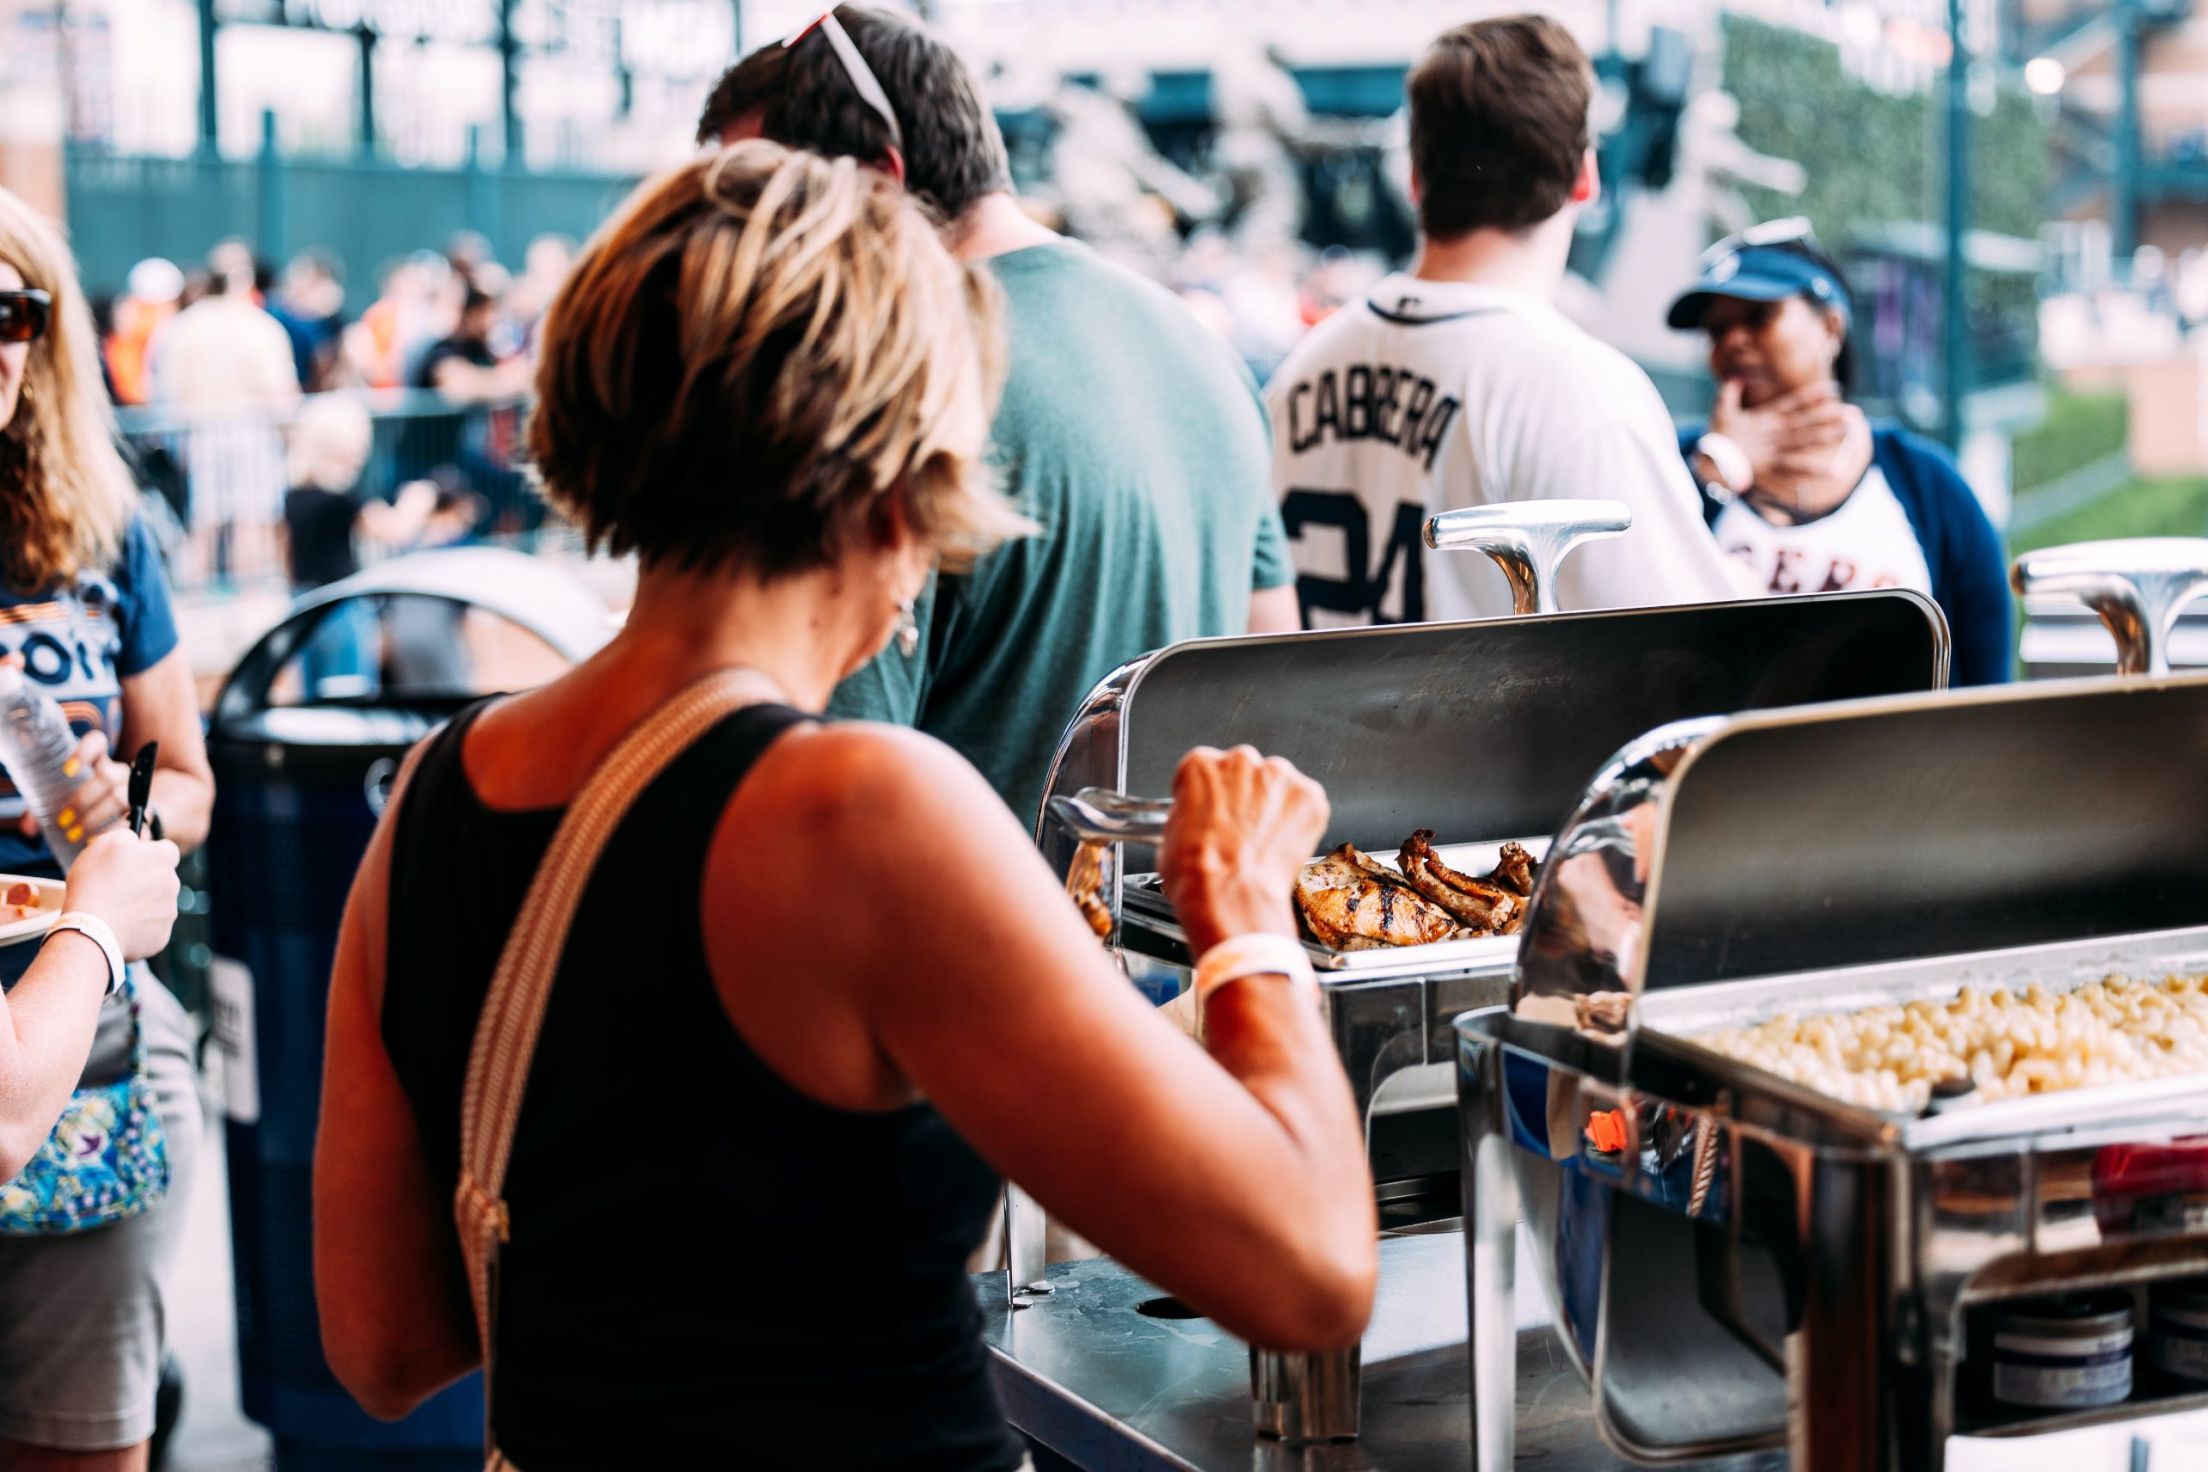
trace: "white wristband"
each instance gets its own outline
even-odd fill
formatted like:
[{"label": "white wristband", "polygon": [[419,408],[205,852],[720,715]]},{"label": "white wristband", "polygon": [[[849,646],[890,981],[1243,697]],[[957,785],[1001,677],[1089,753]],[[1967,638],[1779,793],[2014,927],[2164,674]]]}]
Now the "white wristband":
[{"label": "white wristband", "polygon": [[64,931],[76,931],[95,943],[100,949],[108,962],[109,974],[106,995],[113,996],[121,987],[125,974],[126,964],[119,941],[111,927],[97,915],[82,911],[67,911],[60,915],[48,932],[49,937]]},{"label": "white wristband", "polygon": [[1737,495],[1751,489],[1754,479],[1753,465],[1746,453],[1734,440],[1720,433],[1710,432],[1702,435],[1696,442],[1695,450],[1710,461],[1716,472],[1717,480],[1726,489]]},{"label": "white wristband", "polygon": [[1199,958],[1195,970],[1194,990],[1199,1007],[1217,987],[1243,977],[1257,975],[1282,975],[1297,989],[1317,992],[1317,982],[1308,953],[1301,942],[1293,937],[1270,932],[1252,932],[1233,936],[1211,947]]}]

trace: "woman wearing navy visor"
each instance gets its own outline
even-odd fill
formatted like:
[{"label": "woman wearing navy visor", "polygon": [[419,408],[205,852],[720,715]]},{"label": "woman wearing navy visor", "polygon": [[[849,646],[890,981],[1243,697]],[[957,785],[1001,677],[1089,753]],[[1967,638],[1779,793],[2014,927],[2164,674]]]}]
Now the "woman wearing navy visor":
[{"label": "woman wearing navy visor", "polygon": [[2003,544],[1946,450],[1895,425],[1874,425],[1850,402],[1852,305],[1838,268],[1810,237],[1805,221],[1786,221],[1753,229],[1722,242],[1705,255],[1699,280],[1669,308],[1672,328],[1704,331],[1719,395],[1708,425],[1686,427],[1680,443],[1704,495],[1705,518],[1724,547],[1774,595],[1900,586],[1929,594],[1947,615],[1953,639],[1953,684],[1995,684],[2010,679],[2013,620]]}]

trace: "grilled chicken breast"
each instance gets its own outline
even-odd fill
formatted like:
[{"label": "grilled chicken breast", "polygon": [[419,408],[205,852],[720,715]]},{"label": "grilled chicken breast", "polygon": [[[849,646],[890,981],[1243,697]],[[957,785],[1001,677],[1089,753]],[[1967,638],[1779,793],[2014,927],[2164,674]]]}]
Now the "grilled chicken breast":
[{"label": "grilled chicken breast", "polygon": [[1451,915],[1423,898],[1399,876],[1348,843],[1304,867],[1296,886],[1296,904],[1314,938],[1338,951],[1422,944],[1459,937],[1463,932]]}]

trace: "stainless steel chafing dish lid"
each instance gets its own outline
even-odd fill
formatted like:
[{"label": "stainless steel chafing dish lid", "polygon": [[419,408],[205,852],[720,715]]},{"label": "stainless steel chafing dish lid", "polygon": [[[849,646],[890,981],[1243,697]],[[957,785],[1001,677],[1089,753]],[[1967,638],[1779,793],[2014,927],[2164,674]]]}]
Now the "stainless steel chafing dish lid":
[{"label": "stainless steel chafing dish lid", "polygon": [[[1287,757],[1327,787],[1333,816],[1325,847],[1347,841],[1391,851],[1413,828],[1432,827],[1446,840],[1513,837],[1550,832],[1624,734],[1687,715],[1936,688],[1945,682],[1950,647],[1944,616],[1921,594],[1891,591],[1197,641],[1174,645],[1113,672],[1091,692],[1061,741],[1036,826],[1038,843],[1063,875],[1078,839],[1049,813],[1049,800],[1092,787],[1162,797],[1182,756],[1194,746],[1248,744]],[[1106,892],[1115,915],[1120,909],[1115,881]]]},{"label": "stainless steel chafing dish lid", "polygon": [[1643,991],[2208,926],[2208,675],[2126,681],[2090,680],[1873,700],[1683,723],[1648,735],[1609,761],[1556,839],[1530,905],[1511,996],[1514,1019],[1569,1029],[1592,1041],[1629,1049]]}]

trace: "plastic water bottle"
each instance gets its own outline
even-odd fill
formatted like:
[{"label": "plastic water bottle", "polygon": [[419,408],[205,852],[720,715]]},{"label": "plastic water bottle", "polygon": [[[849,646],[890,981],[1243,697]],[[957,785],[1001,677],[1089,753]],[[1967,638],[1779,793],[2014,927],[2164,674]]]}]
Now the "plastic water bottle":
[{"label": "plastic water bottle", "polygon": [[90,773],[65,774],[65,767],[79,741],[57,702],[27,683],[21,668],[0,664],[0,763],[36,818],[55,859],[66,873],[89,836],[80,829],[76,841],[71,841],[54,820]]}]

